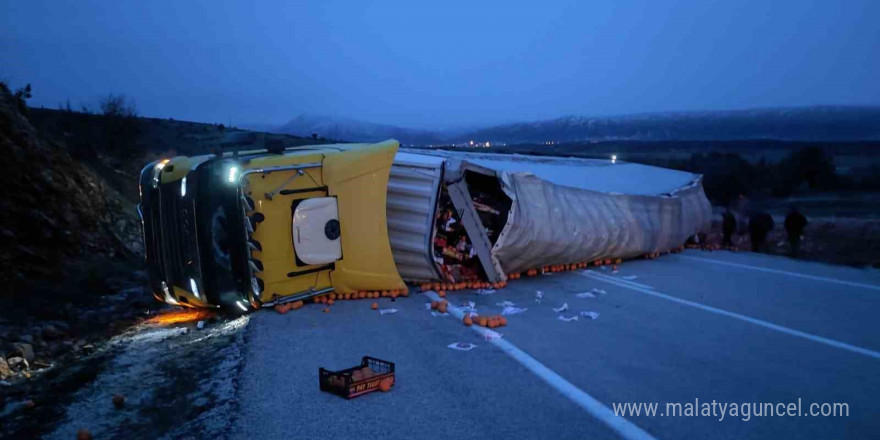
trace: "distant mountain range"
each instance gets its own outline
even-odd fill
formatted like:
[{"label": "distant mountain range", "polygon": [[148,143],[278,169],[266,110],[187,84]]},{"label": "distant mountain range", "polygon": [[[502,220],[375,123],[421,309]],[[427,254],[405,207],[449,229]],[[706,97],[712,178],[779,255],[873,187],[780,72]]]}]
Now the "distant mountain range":
[{"label": "distant mountain range", "polygon": [[302,114],[279,126],[255,125],[247,127],[264,131],[308,137],[314,134],[324,138],[351,141],[374,142],[394,138],[405,144],[414,144],[418,145],[444,142],[441,135],[432,131],[412,129],[390,125],[367,122],[349,118]]},{"label": "distant mountain range", "polygon": [[322,137],[353,141],[376,141],[395,137],[404,144],[420,145],[462,143],[470,141],[513,144],[554,142],[554,143],[621,140],[659,141],[664,140],[725,140],[770,139],[794,141],[835,141],[880,140],[880,107],[828,106],[719,111],[659,113],[599,117],[569,116],[544,121],[511,123],[469,131],[451,132],[420,130],[334,117],[301,115],[280,126],[253,126],[266,131],[304,136],[315,133]]}]

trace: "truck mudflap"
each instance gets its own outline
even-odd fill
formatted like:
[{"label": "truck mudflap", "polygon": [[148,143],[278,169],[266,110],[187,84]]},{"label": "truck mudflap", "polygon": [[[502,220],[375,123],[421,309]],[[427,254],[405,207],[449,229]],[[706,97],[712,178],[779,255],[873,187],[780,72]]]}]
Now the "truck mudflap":
[{"label": "truck mudflap", "polygon": [[340,293],[348,293],[365,290],[385,290],[404,289],[405,285],[396,268],[392,254],[387,228],[386,207],[387,188],[391,166],[399,146],[397,141],[390,140],[367,146],[339,146],[347,150],[340,154],[327,155],[323,164],[323,176],[329,195],[337,198],[340,227],[342,232],[342,258],[336,262],[330,276],[335,290]]}]

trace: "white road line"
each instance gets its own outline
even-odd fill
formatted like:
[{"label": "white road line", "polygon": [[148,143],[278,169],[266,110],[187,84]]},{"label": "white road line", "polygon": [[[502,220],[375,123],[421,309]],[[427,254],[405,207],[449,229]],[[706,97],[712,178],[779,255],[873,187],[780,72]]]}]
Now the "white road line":
[{"label": "white road line", "polygon": [[[623,417],[615,415],[614,411],[593,397],[577,387],[511,343],[503,339],[494,339],[489,342],[500,349],[562,394],[581,407],[594,417],[614,431],[623,438],[631,440],[657,440],[653,436]],[[449,303],[447,311],[460,320],[464,318],[464,312],[459,308]],[[484,338],[488,330],[478,326],[470,327]],[[424,292],[424,294],[435,301],[442,299],[433,291]]]},{"label": "white road line", "polygon": [[652,286],[632,281],[598,272],[588,270],[581,273],[583,275],[591,275],[615,281],[632,286],[647,289],[653,289]]},{"label": "white road line", "polygon": [[642,287],[646,289],[651,289],[654,288],[646,284],[638,283],[634,281],[622,279],[620,276],[610,275],[606,273],[588,269],[582,272],[585,274],[590,273],[596,275],[598,275],[620,281],[621,283],[625,283],[633,285],[633,286]]},{"label": "white road line", "polygon": [[585,276],[598,280],[613,284],[653,296],[721,315],[747,322],[793,336],[802,338],[877,359],[880,359],[880,352],[879,352],[797,330],[779,325],[741,314],[732,312],[669,295],[653,290],[630,285],[614,279],[596,276],[592,274],[582,274]]},{"label": "white road line", "polygon": [[770,273],[780,274],[798,277],[813,280],[835,283],[848,286],[863,288],[880,291],[880,285],[855,282],[820,276],[768,268],[755,266],[744,264],[699,257],[678,254],[677,257],[688,259],[708,262],[718,264],[741,268]]}]

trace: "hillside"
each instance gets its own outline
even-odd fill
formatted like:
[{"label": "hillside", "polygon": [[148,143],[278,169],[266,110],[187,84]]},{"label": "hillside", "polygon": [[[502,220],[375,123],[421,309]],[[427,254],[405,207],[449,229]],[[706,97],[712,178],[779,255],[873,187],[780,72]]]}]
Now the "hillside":
[{"label": "hillside", "polygon": [[702,140],[769,139],[795,141],[835,141],[880,140],[880,107],[855,107],[821,106],[817,107],[794,108],[648,114],[613,117],[597,117],[569,116],[545,121],[514,123],[479,130],[458,136],[455,140],[463,142],[471,139],[510,143],[528,143],[593,141],[604,140],[633,140],[652,141],[675,140]]},{"label": "hillside", "polygon": [[256,129],[262,129],[272,132],[308,137],[314,133],[321,137],[339,139],[356,142],[375,142],[390,139],[396,139],[405,144],[428,144],[441,142],[443,138],[440,134],[425,130],[420,130],[398,127],[398,126],[361,121],[349,118],[302,114],[279,126],[250,126]]},{"label": "hillside", "polygon": [[790,108],[641,114],[633,115],[593,117],[583,116],[568,116],[549,120],[511,123],[474,130],[456,132],[420,130],[343,118],[307,115],[301,115],[280,126],[254,125],[250,127],[272,132],[309,136],[314,132],[320,136],[355,141],[375,141],[394,138],[407,145],[461,144],[470,141],[515,144],[523,143],[617,141],[713,141],[766,139],[803,142],[880,140],[880,107],[817,106]]},{"label": "hillside", "polygon": [[0,153],[4,158],[0,167],[0,184],[5,195],[0,200],[0,209],[3,213],[2,231],[0,231],[0,262],[4,289],[11,289],[14,282],[33,279],[61,280],[65,278],[65,262],[81,257],[124,258],[141,252],[140,229],[132,204],[111,187],[91,168],[72,158],[66,146],[36,129],[21,110],[18,102],[5,85],[0,84]]}]

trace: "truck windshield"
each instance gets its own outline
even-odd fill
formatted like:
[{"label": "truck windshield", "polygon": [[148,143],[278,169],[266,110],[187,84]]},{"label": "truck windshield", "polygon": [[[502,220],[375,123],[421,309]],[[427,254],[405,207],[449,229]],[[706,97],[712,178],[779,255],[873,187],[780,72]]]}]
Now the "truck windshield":
[{"label": "truck windshield", "polygon": [[247,245],[238,190],[235,182],[229,182],[229,169],[235,164],[226,160],[213,160],[203,164],[196,170],[198,186],[195,196],[196,216],[201,267],[201,281],[211,299],[222,305],[229,305],[239,300],[247,300],[248,285],[247,256]]}]

